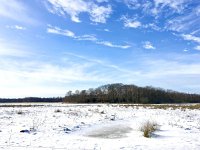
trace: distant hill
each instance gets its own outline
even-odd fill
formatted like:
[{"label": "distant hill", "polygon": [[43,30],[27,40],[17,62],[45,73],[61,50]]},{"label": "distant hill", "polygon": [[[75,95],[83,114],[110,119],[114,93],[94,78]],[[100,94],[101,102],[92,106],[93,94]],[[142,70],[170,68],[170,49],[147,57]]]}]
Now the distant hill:
[{"label": "distant hill", "polygon": [[161,88],[157,88],[149,86],[145,87],[139,87],[135,85],[127,85],[119,83],[115,83],[117,84],[109,84],[101,86],[95,89],[91,88],[87,90],[80,90],[82,91],[76,90],[73,94],[72,91],[68,91],[64,99],[64,102],[73,103],[151,103],[155,104],[166,103],[200,103],[200,95],[198,94],[191,94],[180,92],[169,90],[165,90]]}]

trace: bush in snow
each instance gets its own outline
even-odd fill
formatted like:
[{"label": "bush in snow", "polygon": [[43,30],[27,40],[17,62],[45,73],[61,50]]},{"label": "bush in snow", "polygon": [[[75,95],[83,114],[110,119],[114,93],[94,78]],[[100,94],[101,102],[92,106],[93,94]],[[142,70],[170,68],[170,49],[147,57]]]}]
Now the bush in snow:
[{"label": "bush in snow", "polygon": [[158,126],[159,125],[155,122],[147,121],[145,122],[141,125],[140,130],[141,131],[143,132],[143,136],[149,138],[150,138],[153,132],[159,129]]},{"label": "bush in snow", "polygon": [[57,109],[53,112],[57,113],[62,112],[60,109]]},{"label": "bush in snow", "polygon": [[20,110],[16,112],[18,115],[21,115],[25,113],[21,110]]}]

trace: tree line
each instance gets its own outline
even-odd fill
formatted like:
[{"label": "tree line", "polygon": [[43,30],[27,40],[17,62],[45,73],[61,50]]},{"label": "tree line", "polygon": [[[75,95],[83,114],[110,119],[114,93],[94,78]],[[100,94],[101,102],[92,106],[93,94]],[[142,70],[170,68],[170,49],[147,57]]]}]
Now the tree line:
[{"label": "tree line", "polygon": [[127,85],[119,83],[115,83],[117,84],[109,84],[105,85],[95,88],[90,88],[87,90],[76,90],[75,92],[69,91],[67,92],[65,97],[59,97],[45,98],[37,97],[15,98],[0,98],[0,103],[29,102],[57,102],[78,103],[147,103],[151,104],[170,103],[200,103],[200,95],[198,94],[192,94],[174,91],[172,90],[165,90],[161,88],[156,88],[151,86],[141,87],[134,85]]},{"label": "tree line", "polygon": [[91,88],[87,90],[80,90],[82,91],[76,90],[75,92],[69,91],[67,93],[63,100],[65,101],[63,102],[74,103],[150,103],[154,104],[167,103],[200,103],[200,95],[198,94],[192,94],[174,91],[172,90],[165,90],[161,88],[157,88],[150,86],[143,87],[139,87],[135,85],[127,85],[119,83],[115,84],[109,84],[101,86],[97,88]]},{"label": "tree line", "polygon": [[14,103],[21,102],[19,103],[26,102],[62,102],[63,100],[63,98],[61,97],[45,98],[37,97],[27,97],[25,98],[0,98],[0,103]]}]

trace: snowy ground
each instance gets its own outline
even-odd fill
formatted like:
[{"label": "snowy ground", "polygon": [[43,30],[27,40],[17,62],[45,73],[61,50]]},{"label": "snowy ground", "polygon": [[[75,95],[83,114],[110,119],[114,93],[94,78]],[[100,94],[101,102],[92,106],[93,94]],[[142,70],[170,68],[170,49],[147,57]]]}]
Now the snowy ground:
[{"label": "snowy ground", "polygon": [[[9,150],[25,150],[23,149],[32,150],[50,150],[65,149],[74,150],[78,149],[97,150],[101,149],[102,150],[120,149],[124,150],[137,149],[145,149],[159,150],[163,149],[198,150],[200,149],[200,109],[193,110],[185,109],[184,110],[178,109],[151,109],[135,106],[126,107],[121,105],[101,104],[84,105],[72,104],[62,104],[56,103],[54,104],[41,104],[44,106],[26,107],[2,107],[0,104],[0,149]],[[151,138],[147,138],[143,137],[143,133],[139,130],[140,126],[147,120],[153,121],[158,123],[160,128]],[[27,130],[29,133],[22,133],[21,130]]]}]

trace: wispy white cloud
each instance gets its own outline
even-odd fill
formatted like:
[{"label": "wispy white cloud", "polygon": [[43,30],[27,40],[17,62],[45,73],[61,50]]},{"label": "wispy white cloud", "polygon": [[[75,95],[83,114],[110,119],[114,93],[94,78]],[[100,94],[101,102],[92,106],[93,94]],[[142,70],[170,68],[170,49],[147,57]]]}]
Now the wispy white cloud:
[{"label": "wispy white cloud", "polygon": [[84,1],[80,0],[76,1],[70,0],[64,1],[60,0],[56,1],[58,0],[47,0],[51,6],[49,6],[48,10],[52,13],[57,14],[62,16],[66,16],[64,15],[69,14],[71,18],[72,21],[77,22],[81,22],[78,16],[81,12],[87,12],[89,6]]},{"label": "wispy white cloud", "polygon": [[154,10],[156,14],[162,11],[160,10],[163,9],[166,7],[170,8],[171,9],[176,12],[181,13],[181,12],[185,7],[186,6],[185,3],[191,0],[154,0]]},{"label": "wispy white cloud", "polygon": [[96,87],[103,84],[118,82],[127,83],[132,83],[143,86],[150,85],[158,86],[166,88],[170,88],[183,91],[193,91],[198,92],[200,82],[200,64],[194,61],[200,59],[199,55],[176,56],[177,60],[171,58],[170,60],[162,58],[163,59],[141,57],[139,62],[134,60],[134,64],[138,64],[141,68],[135,68],[135,66],[121,63],[120,65],[114,64],[108,60],[104,60],[67,52],[58,56],[51,56],[55,61],[48,61],[44,58],[39,60],[34,58],[30,59],[17,59],[1,57],[0,62],[0,88],[3,92],[0,93],[0,97],[14,97],[37,96],[64,96],[65,92],[69,90],[82,89],[92,87]]},{"label": "wispy white cloud", "polygon": [[93,58],[91,58],[84,56],[73,53],[71,53],[67,52],[69,53],[64,53],[64,54],[76,57],[82,59],[86,61],[91,62],[97,65],[100,65],[104,67],[113,69],[117,71],[119,71],[125,73],[131,73],[135,74],[134,73],[125,69],[121,68],[118,66],[110,63],[104,60],[97,59]]},{"label": "wispy white cloud", "polygon": [[[86,81],[91,82],[95,81],[96,79],[94,75],[93,76],[88,73],[88,74],[85,72],[87,67],[87,64],[71,64],[73,65],[63,67],[55,64],[47,63],[39,61],[32,60],[26,61],[4,60],[1,59],[0,64],[1,64],[0,71],[0,83],[1,81],[0,89],[10,89],[5,93],[1,93],[0,96],[13,97],[20,96],[17,94],[22,94],[22,97],[27,96],[59,96],[64,95],[67,90],[65,85],[64,87],[63,84],[69,84],[72,82],[78,82],[82,83]],[[15,93],[16,88],[19,93]],[[52,89],[58,89],[54,91]],[[48,90],[49,88],[49,92],[47,92]],[[35,89],[36,91],[33,90]],[[40,89],[41,91],[38,90]]]},{"label": "wispy white cloud", "polygon": [[57,27],[54,27],[50,26],[47,28],[47,32],[50,33],[57,34],[69,37],[76,38],[75,34],[71,31],[67,30],[63,30]]},{"label": "wispy white cloud", "polygon": [[88,12],[90,12],[90,20],[96,23],[106,23],[107,17],[108,19],[112,11],[112,9],[110,5],[106,6],[108,7],[100,6],[94,5],[96,6],[93,6],[92,10]]},{"label": "wispy white cloud", "polygon": [[199,43],[200,43],[200,37],[197,37],[190,34],[183,34],[180,36],[182,36],[184,40],[193,41]]},{"label": "wispy white cloud", "polygon": [[[81,59],[83,59],[89,62],[91,62],[98,66],[102,66],[105,70],[106,71],[107,71],[107,68],[109,68],[110,72],[109,80],[105,80],[108,81],[110,80],[111,81],[107,83],[112,83],[120,80],[123,78],[124,78],[128,77],[129,79],[125,80],[124,79],[122,80],[126,81],[130,80],[133,76],[137,76],[141,74],[141,71],[132,69],[133,70],[130,70],[125,67],[114,64],[111,63],[111,62],[103,60],[91,58],[84,56],[79,55],[72,53],[66,53],[67,55],[71,55],[77,57]],[[115,73],[116,73],[119,75],[117,78]],[[105,77],[107,73],[107,72],[104,72]],[[110,77],[111,75],[111,79]]]},{"label": "wispy white cloud", "polygon": [[130,18],[126,16],[122,16],[121,19],[121,21],[122,19],[124,23],[124,27],[133,28],[137,28],[141,26],[142,26],[141,22],[137,21],[136,18]]},{"label": "wispy white cloud", "polygon": [[199,45],[194,48],[194,49],[199,50],[200,50],[200,45]]},{"label": "wispy white cloud", "polygon": [[132,17],[124,16],[124,15],[120,18],[123,22],[124,27],[129,28],[137,28],[148,29],[152,29],[158,31],[162,31],[162,28],[157,25],[156,24],[155,22],[151,23],[143,24],[142,22],[138,21],[137,16],[136,17]]},{"label": "wispy white cloud", "polygon": [[21,1],[17,0],[1,0],[0,3],[0,16],[5,18],[14,20],[20,22],[34,24],[38,23],[31,15],[31,14],[29,10],[25,4]]},{"label": "wispy white cloud", "polygon": [[126,49],[132,47],[129,45],[117,45],[112,43],[108,41],[98,41],[95,43],[102,45],[110,47],[117,48]]},{"label": "wispy white cloud", "polygon": [[11,25],[13,26],[7,25],[6,28],[14,29],[19,30],[26,30],[26,28],[22,26],[18,25]]},{"label": "wispy white cloud", "polygon": [[24,50],[27,49],[22,46],[20,46],[17,42],[16,44],[12,43],[13,44],[6,42],[8,40],[0,39],[0,57],[7,56],[23,57],[26,57],[32,55],[32,54],[30,51]]},{"label": "wispy white cloud", "polygon": [[[79,22],[81,22],[79,15],[82,13],[87,13],[90,15],[90,19],[92,22],[99,23],[106,23],[106,21],[110,16],[112,12],[112,9],[110,5],[104,6],[97,4],[101,1],[99,1],[96,3],[93,1],[75,0],[77,1],[71,0],[64,0],[66,1],[60,0],[47,0],[50,6],[48,8],[49,11],[55,14],[62,15],[60,16],[65,16],[67,13],[71,18],[71,20],[78,23]],[[104,2],[106,2],[105,0]]]},{"label": "wispy white cloud", "polygon": [[[152,16],[154,17],[154,21],[153,23],[157,22],[159,24],[159,28],[155,26],[153,26],[148,23],[145,25],[143,25],[143,27],[161,31],[160,28],[163,28],[163,30],[169,30],[181,32],[185,31],[189,31],[192,32],[191,30],[195,31],[199,29],[198,25],[200,21],[199,17],[200,13],[199,14],[200,7],[197,3],[191,0],[154,0],[150,1],[142,0],[124,0],[125,5],[126,4],[128,8],[132,9],[136,9],[141,13],[143,17],[148,16]],[[136,21],[138,20],[134,20],[126,23],[128,27],[131,23],[132,21],[134,27],[137,25],[141,25],[137,22],[133,22]],[[165,18],[164,22],[159,20],[162,18]],[[194,5],[191,4],[196,4]]]},{"label": "wispy white cloud", "polygon": [[94,41],[94,42],[98,40],[95,35],[92,35],[87,34],[80,36],[76,36],[75,39],[80,40],[90,41]]},{"label": "wispy white cloud", "polygon": [[110,0],[95,0],[99,3],[108,2]]},{"label": "wispy white cloud", "polygon": [[[116,74],[125,73],[131,73],[117,66],[102,60],[92,58],[72,53],[66,53],[61,56],[52,56],[58,62],[45,61],[45,58],[39,60],[34,58],[24,59],[15,59],[7,57],[6,58],[2,57],[0,60],[0,90],[5,91],[0,93],[0,97],[14,97],[37,96],[64,96],[65,92],[68,90],[88,88],[92,85],[95,86],[119,80],[122,76],[116,76]],[[109,74],[106,73],[109,71]],[[59,59],[55,58],[59,57]]]},{"label": "wispy white cloud", "polygon": [[155,48],[151,42],[149,41],[147,41],[143,43],[143,48],[148,49],[155,49]]},{"label": "wispy white cloud", "polygon": [[[131,27],[136,28],[140,27],[140,29],[152,29],[158,31],[170,31],[180,32],[177,34],[180,34],[183,39],[188,41],[192,41],[198,44],[194,49],[198,50],[200,45],[199,41],[200,25],[199,27],[200,21],[200,6],[198,2],[190,0],[154,0],[150,1],[140,0],[124,0],[124,2],[127,6],[128,8],[133,9],[137,9],[142,15],[141,20],[146,17],[153,16],[154,18],[155,19],[150,19],[152,23],[144,23],[138,22],[138,17],[139,16],[135,15],[137,17],[133,18],[132,18],[125,16],[122,17],[124,24],[125,27]],[[142,47],[149,49],[154,49],[155,47],[151,44],[147,43]],[[160,17],[164,18],[166,19],[160,19],[162,18]],[[142,22],[147,22],[146,20]]]},{"label": "wispy white cloud", "polygon": [[192,31],[191,34],[194,35],[200,32],[200,29],[199,29]]},{"label": "wispy white cloud", "polygon": [[[140,67],[140,69],[135,69],[135,67],[125,65],[119,66],[100,60],[90,60],[90,57],[89,60],[87,61],[92,61],[98,65],[102,65],[102,66],[111,68],[116,71],[110,73],[113,75],[118,72],[119,76],[117,78],[113,76],[113,80],[120,82],[127,83],[132,83],[144,86],[148,85],[152,85],[166,88],[170,88],[183,91],[192,91],[199,92],[198,89],[200,88],[199,83],[200,85],[199,79],[196,83],[193,78],[200,79],[199,74],[200,76],[200,64],[196,61],[200,59],[200,55],[179,55],[169,54],[168,59],[162,58],[151,58],[141,57],[139,62],[134,60],[134,64],[137,62],[137,63]],[[163,80],[168,82],[162,82]],[[83,57],[85,58],[83,59],[88,59],[88,58]],[[176,57],[171,57],[174,56]],[[186,63],[189,62],[191,63]]]},{"label": "wispy white cloud", "polygon": [[21,12],[26,11],[25,8],[22,3],[17,2],[19,1],[11,0],[1,0],[0,10],[0,14],[1,16],[10,18],[15,20],[17,19],[21,19],[18,17],[17,16],[18,13],[23,13]]},{"label": "wispy white cloud", "polygon": [[200,17],[200,13],[199,15],[198,11],[200,8],[200,6],[196,6],[198,7],[193,7],[191,10],[191,8],[185,11],[186,12],[176,17],[173,17],[173,19],[168,19],[165,26],[165,29],[179,32],[186,32],[184,31],[194,32],[194,33],[200,29],[199,27]]},{"label": "wispy white cloud", "polygon": [[104,29],[104,31],[109,32],[111,31],[108,29]]},{"label": "wispy white cloud", "polygon": [[68,37],[70,37],[77,40],[93,41],[97,41],[97,39],[95,35],[91,35],[87,34],[79,36],[75,35],[75,33],[69,30],[64,29],[66,30],[61,29],[58,27],[54,27],[50,25],[48,25],[49,27],[47,29],[47,33],[49,33],[61,35]]},{"label": "wispy white cloud", "polygon": [[159,16],[164,13],[180,13],[187,7],[187,3],[191,1],[192,0],[154,0],[150,1],[142,0],[124,0],[124,2],[127,6],[128,8],[133,9],[142,9],[144,13],[150,13],[152,15]]},{"label": "wispy white cloud", "polygon": [[77,35],[73,32],[69,30],[63,30],[57,27],[52,27],[50,24],[49,27],[47,29],[47,33],[57,34],[65,36],[72,38],[76,40],[80,40],[91,41],[97,44],[102,45],[109,47],[116,48],[126,49],[131,47],[131,46],[127,44],[125,45],[121,45],[113,44],[113,43],[109,41],[105,41],[97,39],[98,38],[94,35],[84,34],[86,35]]},{"label": "wispy white cloud", "polygon": [[191,34],[182,34],[181,37],[185,40],[194,42],[198,44],[195,48],[194,46],[194,49],[199,50],[200,50],[200,37],[195,36]]},{"label": "wispy white cloud", "polygon": [[74,38],[72,39],[80,40],[93,41],[97,41],[97,37],[96,39],[95,35],[91,35],[87,34],[86,35],[78,36],[73,32],[69,30],[64,29],[66,30],[61,29],[58,27],[54,27],[50,25],[48,25],[47,32],[48,33],[56,34],[64,36]]},{"label": "wispy white cloud", "polygon": [[136,28],[137,28],[141,26],[141,23],[138,21],[127,21],[129,22],[125,22],[124,25],[125,27]]},{"label": "wispy white cloud", "polygon": [[150,24],[145,24],[141,27],[145,28],[149,28],[157,31],[162,31],[162,28],[157,25],[154,23],[148,23]]},{"label": "wispy white cloud", "polygon": [[140,4],[138,0],[124,0],[124,3],[129,7],[127,8],[133,9],[137,9],[141,7],[141,2]]},{"label": "wispy white cloud", "polygon": [[[155,57],[140,57],[140,61],[139,64],[140,68],[142,68],[140,73],[136,76],[134,77],[138,79],[133,83],[144,86],[149,85],[153,85],[159,87],[187,92],[194,92],[199,93],[200,83],[200,64],[198,60],[200,59],[200,55],[198,54],[188,54],[190,53],[180,54],[170,53],[165,56],[168,58],[164,58],[159,55]],[[135,63],[135,59],[133,63],[134,65]]]}]

